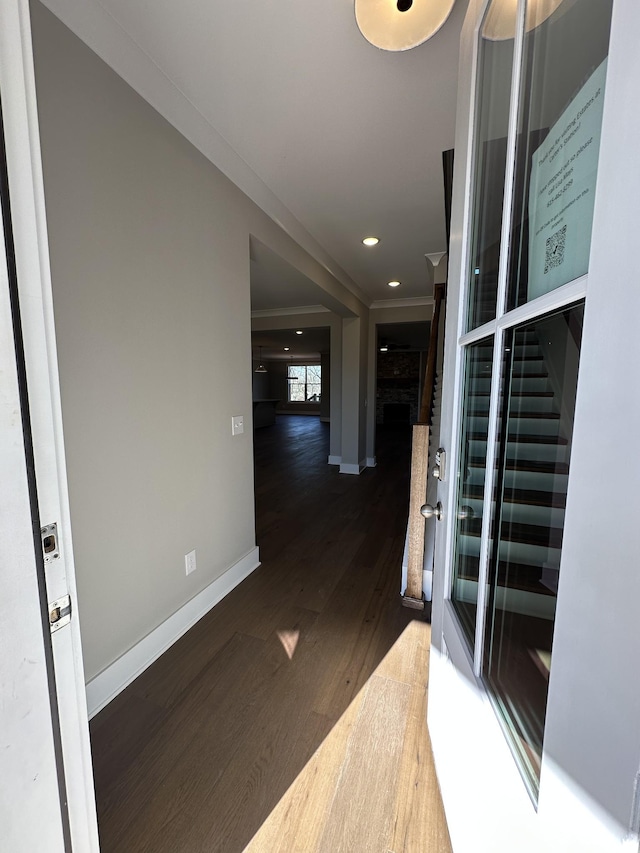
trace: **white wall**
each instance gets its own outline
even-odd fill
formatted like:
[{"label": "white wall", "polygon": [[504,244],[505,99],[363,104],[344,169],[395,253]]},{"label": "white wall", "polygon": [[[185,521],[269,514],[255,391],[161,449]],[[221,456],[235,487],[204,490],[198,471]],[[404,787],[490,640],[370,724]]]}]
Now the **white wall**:
[{"label": "white wall", "polygon": [[[231,416],[241,414],[251,422],[251,359],[249,281],[249,240],[252,233],[324,288],[353,302],[352,296],[99,59],[37,2],[33,5],[34,44],[57,335],[80,614],[87,680],[102,671],[254,548],[252,430],[232,439]],[[185,577],[184,554],[196,548],[198,571]]]}]

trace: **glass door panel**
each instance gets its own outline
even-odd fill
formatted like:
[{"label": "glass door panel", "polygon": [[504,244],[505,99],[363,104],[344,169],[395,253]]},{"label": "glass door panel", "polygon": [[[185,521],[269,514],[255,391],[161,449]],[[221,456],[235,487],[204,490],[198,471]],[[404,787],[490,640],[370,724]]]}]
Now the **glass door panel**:
[{"label": "glass door panel", "polygon": [[[541,14],[538,27],[530,18],[524,38],[522,80],[520,89],[509,278],[508,308],[514,308],[585,274],[588,267],[611,13],[612,0],[564,0],[551,15]],[[528,10],[541,5],[528,2]]]},{"label": "glass door panel", "polygon": [[[474,205],[472,221],[472,237],[469,274],[470,280],[468,328],[473,329],[496,317],[496,306],[504,189],[511,82],[514,50],[515,20],[513,16],[504,21],[500,14],[504,7],[504,0],[495,0],[489,6],[481,31],[477,101],[477,118],[474,171]],[[502,35],[496,40],[497,27]]]},{"label": "glass door panel", "polygon": [[455,529],[455,552],[453,572],[452,600],[471,650],[474,645],[477,606],[481,532],[486,469],[486,457],[489,421],[489,407],[494,339],[486,339],[466,348],[465,384],[461,438],[460,462]]},{"label": "glass door panel", "polygon": [[499,463],[497,474],[496,535],[491,556],[487,610],[484,673],[508,733],[535,790],[539,775],[557,593],[582,327],[583,305],[579,305],[510,330],[505,337],[505,392],[500,421]]}]

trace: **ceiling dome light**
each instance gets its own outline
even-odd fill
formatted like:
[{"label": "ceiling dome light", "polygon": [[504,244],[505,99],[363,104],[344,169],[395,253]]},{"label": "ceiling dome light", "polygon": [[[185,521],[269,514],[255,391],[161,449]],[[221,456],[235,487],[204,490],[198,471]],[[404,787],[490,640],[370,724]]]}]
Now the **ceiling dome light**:
[{"label": "ceiling dome light", "polygon": [[384,50],[393,51],[404,51],[417,46],[432,37],[442,26],[449,16],[454,4],[454,0],[355,0],[355,15],[357,24],[363,36],[373,45]]},{"label": "ceiling dome light", "polygon": [[284,349],[284,351],[289,351],[290,349],[290,347],[286,346],[282,349]]},{"label": "ceiling dome light", "polygon": [[364,238],[363,237],[362,243],[366,246],[373,246],[377,245],[380,241],[378,237],[373,236],[369,236]]},{"label": "ceiling dome light", "polygon": [[397,280],[393,280],[388,282],[388,286],[394,288],[400,286],[401,282]]},{"label": "ceiling dome light", "polygon": [[298,335],[302,335],[303,333],[303,331],[301,330],[296,330],[296,332],[294,332]]}]

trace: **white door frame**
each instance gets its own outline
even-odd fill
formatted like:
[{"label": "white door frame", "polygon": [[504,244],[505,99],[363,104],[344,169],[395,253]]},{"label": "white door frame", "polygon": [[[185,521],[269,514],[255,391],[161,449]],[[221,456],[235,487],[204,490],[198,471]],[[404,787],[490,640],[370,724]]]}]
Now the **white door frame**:
[{"label": "white door frame", "polygon": [[[72,849],[83,852],[98,851],[98,839],[75,579],[67,488],[44,198],[33,64],[29,8],[28,0],[0,0],[0,94],[2,101],[9,186],[22,328],[40,520],[42,524],[57,523],[60,557],[46,567],[47,598],[51,602],[69,593],[72,605],[72,622],[52,635],[52,647]],[[41,844],[44,848],[47,838],[47,825],[41,825]],[[31,820],[39,824],[40,816],[34,813]]]}]

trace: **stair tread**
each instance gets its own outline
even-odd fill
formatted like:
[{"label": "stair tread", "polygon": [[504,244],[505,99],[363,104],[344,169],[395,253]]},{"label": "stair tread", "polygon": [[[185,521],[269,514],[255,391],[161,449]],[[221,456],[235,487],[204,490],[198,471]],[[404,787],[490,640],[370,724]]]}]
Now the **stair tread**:
[{"label": "stair tread", "polygon": [[[563,527],[550,527],[546,525],[539,525],[522,522],[503,522],[500,539],[501,541],[561,549]],[[481,533],[481,518],[475,518],[466,521],[461,534],[475,538],[479,538]]]},{"label": "stair tread", "polygon": [[[508,443],[546,444],[544,445],[568,445],[567,439],[561,436],[549,435],[521,434],[517,434],[519,435],[508,438]],[[469,440],[487,441],[487,434],[475,432],[468,435]]]},{"label": "stair tread", "polygon": [[[553,398],[555,395],[553,391],[511,391],[511,397],[520,397],[543,398]],[[468,394],[469,398],[478,397],[486,398],[490,397],[490,391],[473,391]]]},{"label": "stair tread", "polygon": [[[568,463],[560,462],[544,461],[520,459],[507,459],[506,470],[511,471],[527,471],[537,473],[560,474],[569,474],[569,467]],[[486,464],[486,458],[478,456],[471,456],[468,460],[470,467],[480,467],[484,468]]]},{"label": "stair tread", "polygon": [[[500,561],[498,568],[498,587],[513,589],[547,596],[556,597],[556,594],[541,582],[540,578],[542,567],[513,562]],[[457,574],[460,579],[466,579],[477,581],[478,576],[479,558],[465,555],[461,558]],[[503,580],[508,570],[510,578],[510,584],[500,583],[501,578]],[[533,574],[539,575],[527,581],[525,577]],[[518,581],[514,583],[514,577],[517,573]]]},{"label": "stair tread", "polygon": [[[556,420],[560,420],[560,414],[555,412],[541,412],[519,411],[511,411],[509,414],[509,419],[516,418],[543,419]],[[468,414],[472,416],[488,416],[488,411],[482,410],[469,410]]]},{"label": "stair tread", "polygon": [[[526,379],[548,379],[548,373],[544,372],[535,372],[523,374],[513,377],[519,380]],[[469,374],[470,378],[476,379],[481,378],[490,378],[491,370],[475,372]]]},{"label": "stair tread", "polygon": [[[505,488],[504,493],[504,500],[506,503],[527,504],[534,506],[540,506],[552,508],[564,508],[566,504],[566,493],[562,492],[552,492],[541,490],[534,490],[511,488]],[[469,499],[482,499],[484,494],[484,486],[480,484],[476,485],[466,485],[462,492],[463,497]]]}]

